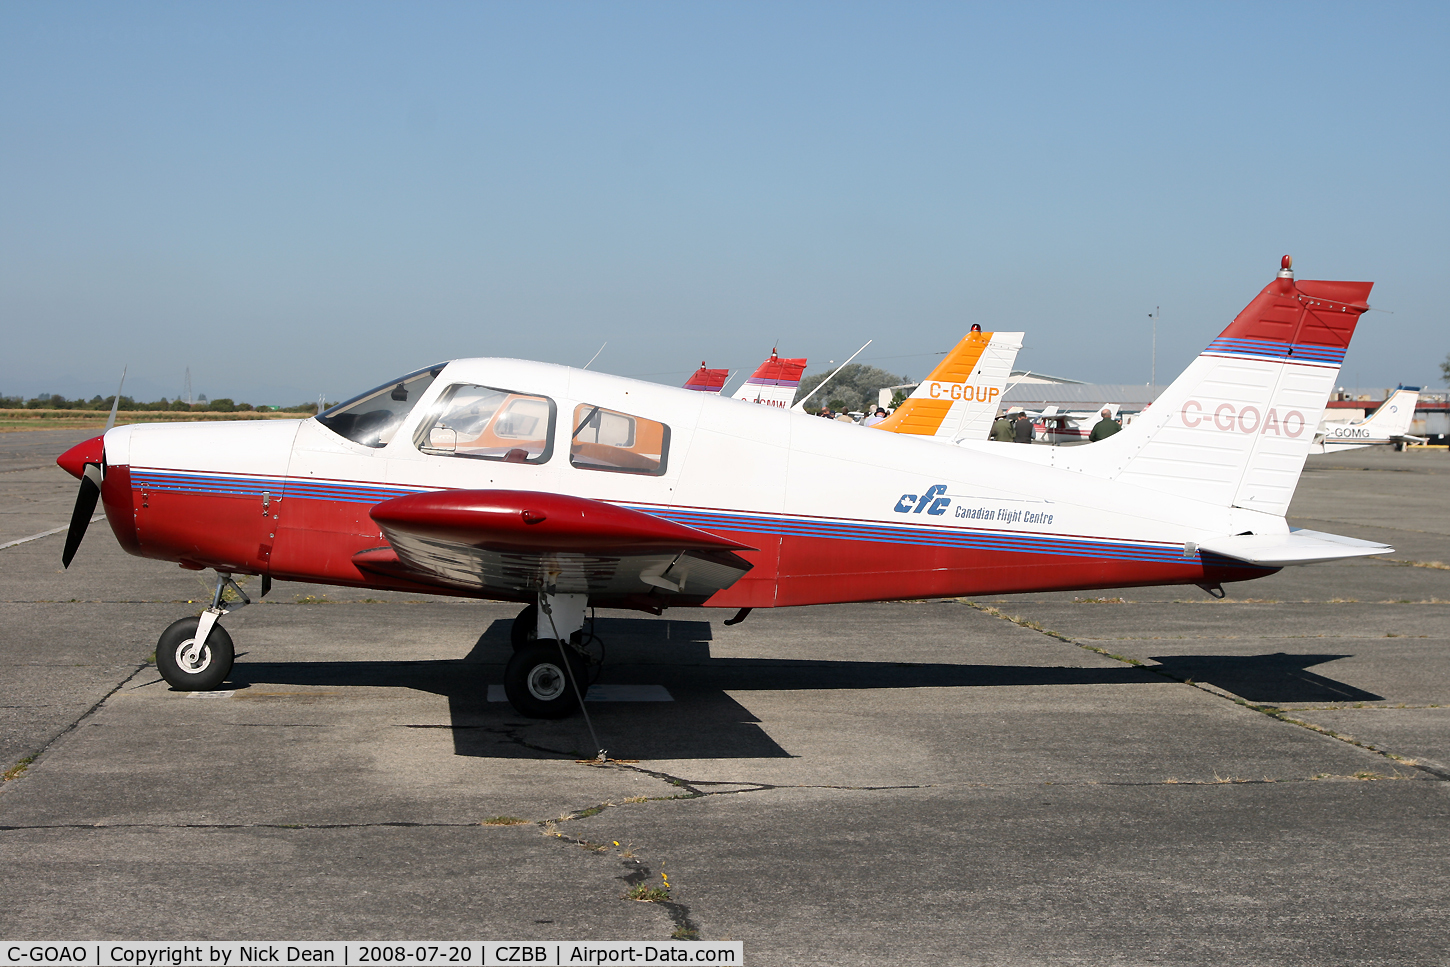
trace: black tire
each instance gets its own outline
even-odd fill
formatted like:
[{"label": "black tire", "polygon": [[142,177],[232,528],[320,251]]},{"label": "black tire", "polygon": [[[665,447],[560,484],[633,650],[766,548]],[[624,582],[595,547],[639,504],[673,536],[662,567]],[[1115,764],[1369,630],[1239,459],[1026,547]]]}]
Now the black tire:
[{"label": "black tire", "polygon": [[[540,640],[537,634],[537,621],[538,609],[537,605],[529,605],[515,618],[510,633],[512,647],[516,652]],[[584,637],[582,629],[573,633],[570,637],[571,642],[577,646],[582,644]]]},{"label": "black tire", "polygon": [[530,604],[515,618],[510,632],[512,645],[515,652],[520,650],[537,641],[537,621],[538,609],[537,604]]},{"label": "black tire", "polygon": [[187,654],[196,635],[200,620],[197,616],[177,620],[167,627],[158,640],[156,651],[157,668],[165,681],[178,691],[205,691],[214,690],[225,681],[233,666],[234,648],[229,633],[219,624],[214,624],[203,647],[188,661]]},{"label": "black tire", "polygon": [[512,706],[523,715],[534,718],[557,719],[571,715],[579,706],[575,689],[575,682],[580,690],[587,688],[586,665],[578,655],[569,649],[568,660],[574,676],[571,683],[558,641],[539,640],[515,652],[505,670],[505,693]]}]

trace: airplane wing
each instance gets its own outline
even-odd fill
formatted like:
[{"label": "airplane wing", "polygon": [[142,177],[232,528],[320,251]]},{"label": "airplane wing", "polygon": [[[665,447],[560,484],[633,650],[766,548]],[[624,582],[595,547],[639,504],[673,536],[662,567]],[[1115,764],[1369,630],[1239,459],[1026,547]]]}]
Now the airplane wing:
[{"label": "airplane wing", "polygon": [[1200,542],[1199,550],[1260,566],[1281,567],[1392,553],[1395,549],[1388,545],[1305,529],[1293,529],[1289,534],[1273,535],[1237,535]]},{"label": "airplane wing", "polygon": [[702,600],[731,585],[753,566],[734,552],[755,549],[682,524],[600,501],[560,494],[501,490],[450,490],[406,495],[378,503],[371,512],[389,545],[360,552],[352,560],[362,570],[446,588],[483,590],[504,599],[526,599],[546,586],[560,593],[588,593],[593,600],[635,601],[647,598],[660,604]]}]

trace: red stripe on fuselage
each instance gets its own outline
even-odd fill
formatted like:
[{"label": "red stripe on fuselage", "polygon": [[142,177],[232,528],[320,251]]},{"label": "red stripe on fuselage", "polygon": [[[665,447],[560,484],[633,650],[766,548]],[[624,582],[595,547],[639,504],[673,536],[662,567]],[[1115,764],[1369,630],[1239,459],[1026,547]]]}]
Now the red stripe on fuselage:
[{"label": "red stripe on fuselage", "polygon": [[[774,606],[793,606],[864,601],[1166,585],[1230,582],[1262,577],[1274,572],[1254,567],[1230,568],[1203,565],[1196,559],[1181,564],[1089,558],[1018,551],[948,548],[814,537],[783,536],[781,542]],[[767,607],[755,589],[742,589],[743,581],[716,594],[706,604],[711,607]],[[748,534],[722,531],[721,535],[744,541]]]},{"label": "red stripe on fuselage", "polygon": [[[1239,581],[1272,574],[1268,569],[1208,567],[1195,559],[1177,563],[1123,560],[994,549],[926,546],[855,539],[766,534],[712,528],[709,532],[759,549],[736,552],[755,566],[734,585],[713,595],[704,606],[726,608],[790,606],[881,600]],[[360,571],[352,561],[354,554],[386,544],[365,503],[282,498],[275,522],[263,517],[258,498],[131,490],[130,509],[119,505],[126,468],[110,468],[105,493],[108,516],[122,544],[132,554],[242,573],[270,573],[274,579],[482,598],[490,595],[465,590],[451,590]],[[130,512],[136,521],[133,541],[128,543],[119,524]],[[660,606],[697,604],[658,597]]]}]

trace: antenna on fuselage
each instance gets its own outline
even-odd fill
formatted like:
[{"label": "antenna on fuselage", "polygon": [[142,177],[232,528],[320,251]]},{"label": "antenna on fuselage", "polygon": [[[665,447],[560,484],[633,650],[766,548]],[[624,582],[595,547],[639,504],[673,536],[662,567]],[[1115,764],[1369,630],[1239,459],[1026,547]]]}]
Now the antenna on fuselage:
[{"label": "antenna on fuselage", "polygon": [[860,348],[809,393],[791,408],[795,411],[804,412],[804,405],[807,400],[825,386],[861,352],[870,345],[873,340],[869,338],[866,343]]},{"label": "antenna on fuselage", "polygon": [[600,348],[582,368],[587,370],[602,352],[607,345],[607,341],[605,341]]}]

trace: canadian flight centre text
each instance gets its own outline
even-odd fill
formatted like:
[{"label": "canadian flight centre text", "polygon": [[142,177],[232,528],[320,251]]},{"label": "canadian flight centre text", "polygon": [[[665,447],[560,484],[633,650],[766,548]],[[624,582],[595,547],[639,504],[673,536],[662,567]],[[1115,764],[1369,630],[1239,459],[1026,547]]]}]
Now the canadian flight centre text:
[{"label": "canadian flight centre text", "polygon": [[497,965],[540,967],[568,967],[572,965],[621,965],[684,964],[743,965],[743,943],[739,941],[517,941],[431,943],[408,942],[212,943],[162,943],[82,942],[74,943],[0,942],[0,965],[83,965],[87,967],[268,967],[421,967],[493,967]]}]

